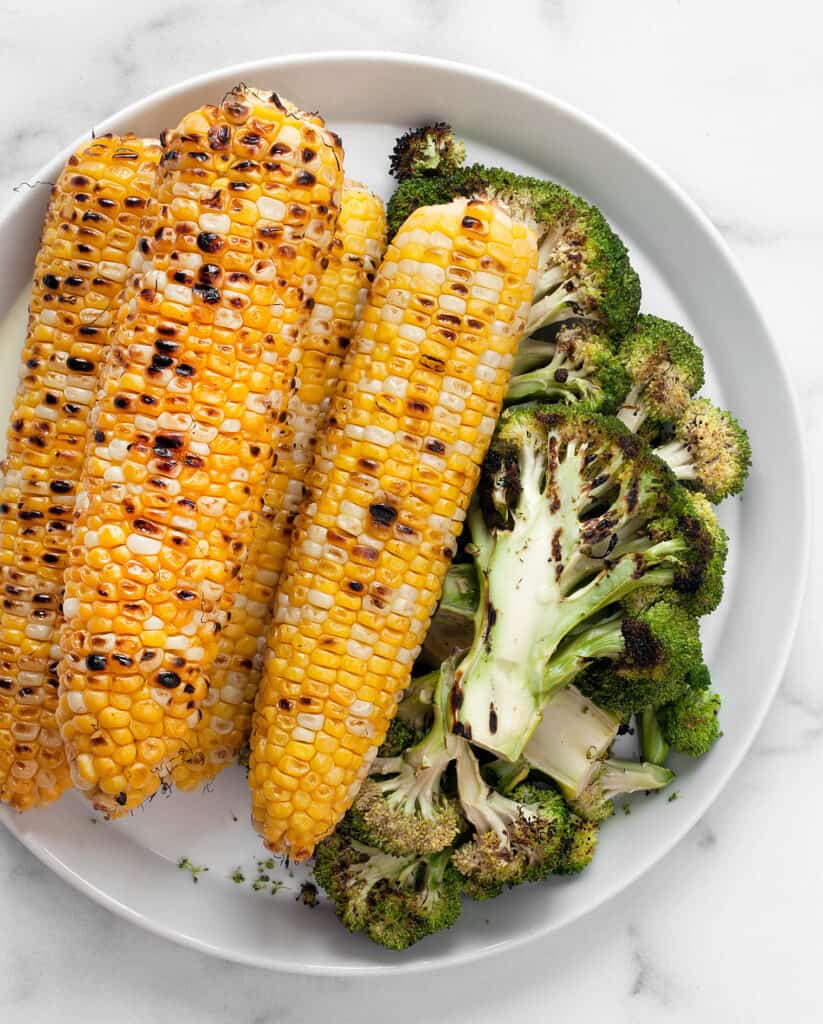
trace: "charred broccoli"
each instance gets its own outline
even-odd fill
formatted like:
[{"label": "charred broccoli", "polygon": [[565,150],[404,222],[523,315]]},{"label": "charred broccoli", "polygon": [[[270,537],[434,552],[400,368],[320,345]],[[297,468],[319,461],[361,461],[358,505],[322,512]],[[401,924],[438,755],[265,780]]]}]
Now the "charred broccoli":
[{"label": "charred broccoli", "polygon": [[[621,610],[574,632],[551,659],[544,673],[544,685],[552,689],[579,676],[578,686],[601,706],[624,717],[640,711],[651,702],[663,703],[678,696],[686,686],[685,679],[689,670],[702,656],[698,624],[695,618],[678,605],[661,601],[637,613]],[[583,672],[594,660],[595,666]]]},{"label": "charred broccoli", "polygon": [[428,935],[452,926],[461,914],[461,878],[450,862],[451,850],[430,856],[412,855],[397,857],[363,843],[349,835],[344,827],[339,829],[322,842],[315,851],[314,877],[332,900],[339,919],[350,931],[362,931],[373,941],[391,949],[405,949]]},{"label": "charred broccoli", "polygon": [[450,126],[444,122],[438,122],[430,126],[421,127],[407,132],[397,139],[390,158],[390,173],[399,181],[436,172],[441,174],[455,171],[462,167],[466,155],[464,143],[456,138]]},{"label": "charred broccoli", "polygon": [[692,498],[677,485],[666,466],[616,420],[566,407],[523,405],[505,411],[483,467],[476,505],[468,516],[481,590],[473,645],[456,670],[450,710],[452,731],[511,761],[521,754],[548,698],[570,678],[548,671],[554,657],[580,636],[612,606],[646,589],[677,595],[681,587],[690,603],[700,590],[715,554],[712,533],[679,513],[680,496]]},{"label": "charred broccoli", "polygon": [[567,833],[561,858],[554,870],[555,874],[570,875],[578,874],[590,864],[595,854],[599,837],[599,822],[588,820],[573,812],[569,818]]},{"label": "charred broccoli", "polygon": [[532,399],[573,404],[595,411],[615,412],[625,397],[629,386],[629,376],[613,349],[611,341],[596,324],[572,321],[560,325],[552,340],[530,337],[522,342],[515,360],[506,399],[507,405]]},{"label": "charred broccoli", "polygon": [[716,503],[742,491],[751,463],[751,449],[746,432],[729,412],[715,407],[708,399],[700,398],[691,401],[673,428],[671,439],[656,448],[654,452],[668,464],[678,479],[704,493],[711,502]]},{"label": "charred broccoli", "polygon": [[467,742],[461,740],[456,747],[458,789],[464,813],[476,831],[473,838],[457,847],[452,856],[453,863],[464,879],[464,891],[474,899],[489,899],[499,894],[503,887],[544,878],[564,862],[569,815],[568,809],[561,795],[554,788],[534,786],[526,782],[516,786],[505,796],[483,779],[478,761]]},{"label": "charred broccoli", "polygon": [[450,846],[463,828],[463,821],[458,800],[443,790],[444,776],[454,757],[454,739],[445,733],[442,708],[443,694],[449,684],[453,667],[450,662],[445,662],[435,685],[432,703],[433,722],[430,730],[420,742],[394,757],[374,759],[370,776],[362,785],[348,815],[351,829],[357,838],[396,855],[435,853]]},{"label": "charred broccoli", "polygon": [[424,665],[438,666],[456,653],[467,650],[472,643],[474,618],[478,601],[478,584],[475,566],[471,563],[458,563],[451,565],[445,578],[440,601],[423,644],[420,661]]},{"label": "charred broccoli", "polygon": [[675,601],[691,614],[698,617],[708,614],[717,608],[723,596],[728,539],[706,497],[698,492],[688,492],[679,486],[672,494],[669,510],[656,522],[650,525],[649,534],[654,540],[662,541],[676,533],[685,539],[694,556],[678,566],[671,587],[653,587],[636,590],[623,600],[626,607],[638,611],[660,600]]},{"label": "charred broccoli", "polygon": [[685,414],[691,396],[702,386],[704,379],[703,355],[690,334],[674,322],[654,316],[641,314],[637,317],[632,329],[622,341],[620,351],[621,358],[631,378],[631,387],[617,415],[634,433],[644,427],[648,430],[679,419]]}]

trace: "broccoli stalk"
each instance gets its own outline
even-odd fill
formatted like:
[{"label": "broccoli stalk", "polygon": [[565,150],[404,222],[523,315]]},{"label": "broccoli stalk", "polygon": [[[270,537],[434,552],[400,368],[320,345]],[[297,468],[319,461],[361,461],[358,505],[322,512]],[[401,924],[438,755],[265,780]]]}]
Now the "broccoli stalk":
[{"label": "broccoli stalk", "polygon": [[553,340],[528,337],[522,342],[516,357],[506,399],[507,404],[536,399],[579,405],[595,411],[614,412],[625,396],[629,385],[628,374],[613,351],[610,339],[594,324],[583,322],[562,323]]},{"label": "broccoli stalk", "polygon": [[362,784],[349,814],[350,827],[358,838],[396,855],[434,853],[448,847],[462,830],[463,822],[458,801],[442,792],[443,777],[454,757],[455,739],[445,731],[442,703],[453,673],[453,661],[447,661],[441,668],[433,695],[432,707],[433,721],[430,731],[421,741],[398,756],[376,758],[371,768],[371,776]]},{"label": "broccoli stalk", "polygon": [[679,480],[703,492],[711,502],[718,503],[727,497],[739,493],[743,488],[751,462],[751,449],[746,432],[728,411],[718,409],[708,399],[700,398],[691,401],[674,427],[673,438],[655,449],[655,454],[666,462]]},{"label": "broccoli stalk", "polygon": [[631,379],[631,386],[617,415],[633,433],[642,428],[656,428],[665,423],[678,420],[686,411],[690,398],[704,383],[703,353],[688,332],[673,322],[649,315],[639,315],[630,333],[623,339],[620,350],[621,358]]},{"label": "broccoli stalk", "polygon": [[618,732],[620,720],[586,698],[572,686],[553,698],[545,708],[542,719],[525,748],[524,756],[528,763],[555,780],[575,813],[588,820],[599,821],[613,814],[613,800],[616,796],[642,790],[654,790],[669,784],[674,776],[672,772],[657,765],[608,758],[607,754]]},{"label": "broccoli stalk", "polygon": [[367,845],[349,835],[344,827],[319,844],[315,852],[314,876],[333,901],[337,915],[350,931],[362,931],[373,941],[392,949],[405,949],[429,934],[451,927],[461,914],[460,877],[450,862],[451,850],[429,856],[410,855],[399,857]]},{"label": "broccoli stalk", "polygon": [[484,780],[476,757],[467,741],[459,741],[456,747],[458,793],[465,815],[476,831],[474,838],[458,847],[452,855],[452,862],[464,878],[464,889],[473,899],[487,899],[498,895],[504,886],[544,878],[562,862],[567,838],[568,811],[560,794],[554,790],[520,783],[506,797]]},{"label": "broccoli stalk", "polygon": [[670,751],[670,746],[661,732],[656,706],[650,705],[643,709],[639,717],[640,738],[641,750],[644,760],[659,765],[664,765]]},{"label": "broccoli stalk", "polygon": [[481,474],[479,504],[470,511],[469,524],[482,588],[474,641],[456,672],[451,703],[451,730],[510,761],[519,757],[549,697],[568,682],[569,675],[548,671],[553,658],[566,637],[609,607],[641,589],[669,587],[674,593],[682,576],[691,588],[699,587],[701,572],[712,550],[708,536],[695,546],[680,528],[679,518],[671,509],[677,488],[667,470],[615,421],[563,407],[518,406],[505,412]]}]

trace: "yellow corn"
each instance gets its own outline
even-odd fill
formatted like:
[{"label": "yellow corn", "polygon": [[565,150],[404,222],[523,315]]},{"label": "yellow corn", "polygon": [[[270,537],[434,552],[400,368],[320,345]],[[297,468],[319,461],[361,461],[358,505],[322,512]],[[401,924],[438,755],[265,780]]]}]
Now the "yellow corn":
[{"label": "yellow corn", "polygon": [[537,269],[534,233],[490,202],[458,200],[446,206],[420,209],[411,215],[389,247],[371,292],[329,411],[326,428],[306,482],[306,493],[277,596],[265,667],[253,720],[249,779],[254,820],[270,848],[298,860],[310,855],[316,843],[331,831],[350,804],[384,736],[428,626],[495,425],[532,294]]},{"label": "yellow corn", "polygon": [[221,633],[219,652],[211,673],[209,693],[200,708],[201,716],[172,771],[173,780],[181,789],[191,789],[212,777],[235,758],[249,736],[252,711],[262,668],[266,629],[271,617],[275,589],[286,555],[292,523],[302,496],[304,478],[312,457],[316,437],[338,379],[342,363],[385,248],[385,212],[381,200],[361,184],[345,180],[337,229],[315,296],[312,311],[293,354],[296,375],[267,488],[264,506],[248,556],[240,574],[240,585],[231,610],[231,618]]},{"label": "yellow corn", "polygon": [[278,410],[284,410],[292,373],[289,357],[309,310],[323,259],[331,243],[340,202],[342,149],[319,117],[301,113],[275,97],[238,86],[218,107],[204,107],[185,117],[177,129],[161,140],[165,149],[138,246],[139,254],[104,372],[85,466],[65,596],[58,716],[75,784],[100,808],[113,815],[131,809],[156,790],[198,720],[211,669],[259,513],[272,454]]},{"label": "yellow corn", "polygon": [[31,294],[28,327],[17,394],[9,428],[4,480],[0,490],[0,589],[4,598],[0,612],[0,798],[22,811],[55,800],[71,782],[56,721],[58,645],[63,572],[68,559],[70,528],[86,438],[88,417],[109,338],[109,329],[136,241],[141,216],[160,155],[157,141],[108,135],[87,144],[70,157],[53,190],[44,223]]}]

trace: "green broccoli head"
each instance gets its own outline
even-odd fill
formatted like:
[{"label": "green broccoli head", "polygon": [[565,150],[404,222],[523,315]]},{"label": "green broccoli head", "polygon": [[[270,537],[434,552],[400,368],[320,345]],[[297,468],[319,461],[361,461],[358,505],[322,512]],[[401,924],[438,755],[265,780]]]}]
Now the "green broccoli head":
[{"label": "green broccoli head", "polygon": [[533,400],[569,403],[592,411],[615,412],[625,397],[630,383],[628,374],[613,348],[612,342],[598,324],[585,321],[569,321],[561,324],[553,339],[527,338],[520,344],[506,398],[507,404]]},{"label": "green broccoli head", "polygon": [[716,503],[741,491],[745,483],[751,462],[751,447],[746,432],[729,412],[715,407],[708,399],[701,398],[690,401],[683,414],[674,426],[672,439],[655,449],[657,455],[667,462],[677,478],[689,486],[702,491],[711,502]]},{"label": "green broccoli head", "polygon": [[685,545],[672,581],[667,587],[638,590],[627,596],[624,602],[627,608],[638,611],[662,599],[677,603],[694,616],[699,617],[713,612],[722,600],[728,543],[727,535],[720,525],[711,505],[704,495],[698,492],[689,492],[679,485],[672,490],[668,511],[649,526],[649,533],[657,543],[666,543],[667,539],[674,537],[685,539]]},{"label": "green broccoli head", "polygon": [[386,781],[370,778],[364,781],[352,806],[347,814],[350,829],[355,836],[363,841],[396,855],[436,853],[451,845],[464,826],[458,802],[442,793],[427,791],[430,783],[421,781],[421,792],[417,791],[412,771],[406,760],[399,773]]},{"label": "green broccoli head", "polygon": [[599,823],[595,821],[590,821],[576,814],[572,813],[569,818],[569,823],[562,856],[554,870],[556,874],[569,875],[578,874],[590,864],[596,851],[599,835]]},{"label": "green broccoli head", "polygon": [[631,387],[617,416],[634,432],[644,426],[648,429],[681,418],[687,409],[690,398],[702,385],[704,380],[703,354],[689,333],[675,323],[650,315],[638,315],[632,329],[622,341],[620,351],[622,361],[631,379]]},{"label": "green broccoli head", "polygon": [[695,757],[700,757],[709,751],[721,734],[718,717],[722,698],[710,690],[711,682],[708,670],[704,664],[688,676],[688,686],[677,698],[657,709],[657,718],[662,736],[673,750]]},{"label": "green broccoli head", "polygon": [[516,786],[505,796],[483,780],[475,755],[467,742],[461,740],[457,746],[457,773],[459,797],[466,817],[475,829],[475,836],[458,847],[452,855],[452,862],[463,878],[464,891],[474,899],[486,899],[498,895],[504,887],[544,878],[554,870],[563,858],[569,817],[568,808],[558,790],[524,782]]},{"label": "green broccoli head", "polygon": [[456,138],[451,127],[444,122],[438,122],[432,125],[421,127],[407,132],[397,139],[390,158],[390,173],[400,182],[436,173],[447,174],[462,167],[465,159],[465,144]]},{"label": "green broccoli head", "polygon": [[315,849],[314,877],[333,902],[337,915],[350,931],[362,931],[373,941],[391,949],[405,949],[431,933],[450,928],[461,914],[461,878],[451,864],[449,850],[428,857],[410,856],[397,857],[363,843],[347,834],[345,828],[336,831]]},{"label": "green broccoli head", "polygon": [[610,651],[603,655],[597,644],[590,643],[586,649],[599,659],[574,680],[582,693],[598,705],[622,717],[641,712],[648,704],[660,704],[674,699],[685,690],[688,670],[702,658],[698,621],[690,613],[676,604],[663,600],[641,611],[620,613],[610,624],[610,632],[620,634],[614,648],[619,651],[617,657],[612,656]]},{"label": "green broccoli head", "polygon": [[476,164],[440,174],[412,177],[401,182],[388,204],[387,213],[390,236],[396,232],[412,211],[422,206],[446,203],[459,196],[497,200],[503,204],[514,218],[528,222],[537,233],[539,245],[539,275],[526,333],[531,334],[543,328],[551,330],[567,320],[596,321],[607,334],[618,339],[634,324],[640,300],[640,284],[624,246],[598,209],[554,183]]}]

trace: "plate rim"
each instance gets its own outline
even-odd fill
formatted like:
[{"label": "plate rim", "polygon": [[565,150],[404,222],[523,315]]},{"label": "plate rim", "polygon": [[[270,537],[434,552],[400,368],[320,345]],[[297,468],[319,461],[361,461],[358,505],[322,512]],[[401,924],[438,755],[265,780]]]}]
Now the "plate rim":
[{"label": "plate rim", "polygon": [[[511,951],[557,931],[594,911],[634,884],[677,845],[711,807],[740,766],[759,733],[782,682],[798,628],[810,567],[811,535],[811,482],[808,446],[797,396],[780,349],[755,297],[724,238],[702,209],[672,178],[624,138],[572,104],[549,93],[504,74],[459,61],[391,50],[323,50],[297,53],[229,65],[191,76],[155,91],[101,119],[99,131],[105,131],[110,121],[128,119],[193,87],[207,87],[213,81],[237,74],[239,80],[255,74],[320,62],[394,64],[430,69],[434,68],[506,88],[548,106],[600,136],[628,156],[697,222],[747,299],[773,357],[786,395],[790,425],[798,444],[800,501],[796,503],[799,527],[796,553],[802,567],[792,592],[792,602],[768,687],[764,687],[762,704],[738,749],[718,778],[705,788],[694,809],[651,854],[639,858],[632,870],[584,904],[551,921],[482,948],[389,964],[306,964],[217,945],[160,922],[117,899],[89,879],[78,874],[15,822],[22,818],[0,804],[0,819],[11,834],[42,862],[70,885],[113,913],[165,939],[221,959],[290,974],[334,976],[357,976],[405,974],[473,963],[494,954]],[[49,181],[89,133],[82,134],[36,171],[34,180]],[[28,196],[18,193],[0,215],[0,235],[13,220]]]}]

